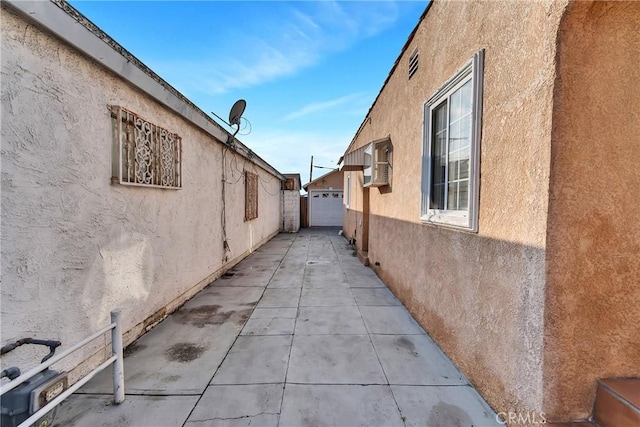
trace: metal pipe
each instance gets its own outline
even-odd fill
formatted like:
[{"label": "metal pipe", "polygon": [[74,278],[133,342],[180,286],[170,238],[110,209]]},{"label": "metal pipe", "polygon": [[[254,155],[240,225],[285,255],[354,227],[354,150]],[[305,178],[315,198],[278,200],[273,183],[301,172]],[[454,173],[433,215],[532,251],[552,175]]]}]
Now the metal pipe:
[{"label": "metal pipe", "polygon": [[111,313],[111,322],[116,325],[112,330],[112,353],[116,358],[113,368],[113,381],[114,403],[118,404],[123,402],[125,399],[124,376],[122,336],[120,316],[121,315],[120,310],[113,310]]},{"label": "metal pipe", "polygon": [[115,323],[111,323],[90,336],[84,340],[68,349],[62,353],[50,359],[27,372],[28,373],[23,374],[0,389],[0,395],[1,395],[13,389],[31,377],[47,368],[91,341],[92,341],[115,327]]}]

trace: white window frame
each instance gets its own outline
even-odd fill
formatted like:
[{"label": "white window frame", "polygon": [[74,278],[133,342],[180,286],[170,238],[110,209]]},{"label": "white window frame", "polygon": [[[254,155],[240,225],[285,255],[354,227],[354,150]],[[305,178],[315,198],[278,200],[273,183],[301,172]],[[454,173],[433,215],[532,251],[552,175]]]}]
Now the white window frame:
[{"label": "white window frame", "polygon": [[373,144],[369,143],[365,149],[364,152],[363,178],[363,187],[367,187],[371,185],[372,180],[373,162]]},{"label": "white window frame", "polygon": [[346,209],[350,208],[351,188],[351,173],[346,174],[346,186],[345,190],[346,194],[344,198],[344,202]]},{"label": "white window frame", "polygon": [[390,138],[386,137],[369,143],[364,151],[363,182],[363,187],[376,187],[388,185],[390,181],[390,164],[389,160]]},{"label": "white window frame", "polygon": [[[471,61],[462,68],[427,100],[424,105],[423,148],[421,218],[422,222],[432,224],[463,229],[474,232],[478,232],[478,224],[480,148],[482,108],[484,49],[475,54]],[[472,114],[469,169],[469,201],[467,210],[431,209],[430,205],[432,182],[432,170],[433,160],[431,155],[433,141],[432,124],[433,110],[440,106],[454,92],[470,80],[472,81]]]}]

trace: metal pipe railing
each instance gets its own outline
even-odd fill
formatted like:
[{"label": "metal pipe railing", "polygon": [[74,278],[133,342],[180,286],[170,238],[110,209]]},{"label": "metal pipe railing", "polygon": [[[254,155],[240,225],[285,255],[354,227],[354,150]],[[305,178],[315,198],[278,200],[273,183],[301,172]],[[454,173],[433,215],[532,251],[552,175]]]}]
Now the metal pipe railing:
[{"label": "metal pipe railing", "polygon": [[0,388],[0,395],[4,394],[18,386],[35,375],[43,371],[47,368],[80,348],[90,342],[101,336],[108,331],[111,331],[112,356],[50,402],[33,414],[26,420],[19,425],[19,427],[26,427],[30,425],[85,384],[101,371],[112,363],[114,364],[113,373],[113,385],[114,403],[119,404],[125,400],[123,356],[122,333],[119,309],[111,311],[111,323],[60,354],[50,359],[16,378],[4,386]]}]

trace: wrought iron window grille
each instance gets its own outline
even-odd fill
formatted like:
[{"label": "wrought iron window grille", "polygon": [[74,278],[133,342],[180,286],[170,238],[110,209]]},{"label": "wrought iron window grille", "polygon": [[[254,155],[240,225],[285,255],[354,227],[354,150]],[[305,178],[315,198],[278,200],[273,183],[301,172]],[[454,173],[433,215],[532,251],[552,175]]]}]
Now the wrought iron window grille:
[{"label": "wrought iron window grille", "polygon": [[137,114],[119,106],[110,106],[111,113],[114,124],[115,149],[113,181],[123,185],[176,189],[182,188],[182,140],[180,136],[150,122],[144,119]]}]

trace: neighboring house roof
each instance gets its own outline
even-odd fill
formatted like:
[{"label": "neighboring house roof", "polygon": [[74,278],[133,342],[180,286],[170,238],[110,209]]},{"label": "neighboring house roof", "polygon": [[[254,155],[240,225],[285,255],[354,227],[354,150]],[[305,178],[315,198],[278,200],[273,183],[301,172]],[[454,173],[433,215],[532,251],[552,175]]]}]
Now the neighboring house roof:
[{"label": "neighboring house roof", "polygon": [[336,169],[321,176],[312,181],[305,184],[302,188],[303,188],[306,192],[308,187],[314,184],[323,180],[324,178],[325,180],[330,176],[336,174],[343,174],[342,170]]}]

